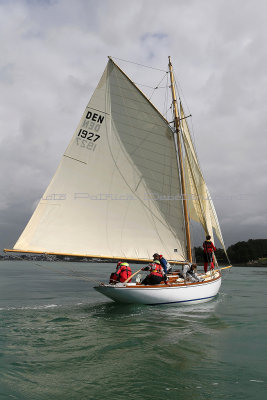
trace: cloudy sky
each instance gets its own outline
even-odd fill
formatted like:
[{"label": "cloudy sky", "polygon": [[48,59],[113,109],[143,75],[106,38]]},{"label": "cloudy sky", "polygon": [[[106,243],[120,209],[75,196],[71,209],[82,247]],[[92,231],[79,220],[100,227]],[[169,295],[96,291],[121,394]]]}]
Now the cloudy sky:
[{"label": "cloudy sky", "polygon": [[[74,132],[85,107],[105,67],[108,55],[167,70],[168,56],[171,55],[176,75],[185,97],[188,109],[192,114],[195,142],[204,174],[216,207],[226,245],[251,238],[266,238],[267,218],[266,202],[267,184],[267,127],[267,26],[266,22],[267,4],[266,0],[93,0],[0,0],[0,26],[1,40],[0,63],[0,188],[0,249],[13,247],[54,173],[64,151]],[[126,63],[115,60],[123,68]],[[157,71],[156,81],[163,74]]]}]

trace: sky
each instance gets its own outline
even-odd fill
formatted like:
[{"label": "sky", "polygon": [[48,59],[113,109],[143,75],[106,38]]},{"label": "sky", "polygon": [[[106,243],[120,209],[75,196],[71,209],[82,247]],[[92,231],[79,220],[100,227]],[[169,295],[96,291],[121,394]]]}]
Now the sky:
[{"label": "sky", "polygon": [[[266,155],[267,141],[267,45],[267,2],[262,0],[151,0],[0,0],[0,173],[0,249],[12,248],[28,221],[51,179],[106,65],[108,56],[112,56],[119,66],[133,71],[133,76],[145,86],[146,82],[137,65],[115,59],[128,60],[165,71],[168,64],[168,56],[172,57],[176,77],[186,102],[187,112],[191,113],[194,138],[201,166],[216,208],[226,246],[242,240],[266,238],[267,218],[267,159]],[[163,71],[146,69],[157,84],[162,77]]]}]

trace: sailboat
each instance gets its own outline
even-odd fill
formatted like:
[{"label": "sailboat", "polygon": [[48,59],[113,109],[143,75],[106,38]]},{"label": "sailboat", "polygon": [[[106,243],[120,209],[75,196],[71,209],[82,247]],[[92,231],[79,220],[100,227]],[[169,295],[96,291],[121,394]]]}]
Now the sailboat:
[{"label": "sailboat", "polygon": [[[226,252],[216,212],[201,170],[182,104],[176,97],[173,68],[169,57],[169,73],[171,84],[174,124],[169,123],[137,86],[109,56],[108,63],[73,136],[50,183],[27,225],[12,250],[6,251],[77,256],[96,259],[134,261],[148,263],[155,252],[161,253],[171,262],[182,265],[193,260],[190,227],[190,220],[200,223],[205,233],[213,236],[214,232]],[[178,303],[192,303],[208,301],[216,296],[221,284],[221,269],[205,274],[202,282],[188,283],[175,274],[170,278],[168,287],[164,284],[145,286],[137,282],[112,285],[99,285],[94,289],[113,300],[121,302],[147,304]]]}]

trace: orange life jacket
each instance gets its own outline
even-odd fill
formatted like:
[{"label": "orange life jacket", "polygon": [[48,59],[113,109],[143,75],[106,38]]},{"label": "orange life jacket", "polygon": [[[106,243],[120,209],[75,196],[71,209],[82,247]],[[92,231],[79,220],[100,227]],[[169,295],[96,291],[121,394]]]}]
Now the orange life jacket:
[{"label": "orange life jacket", "polygon": [[150,263],[150,275],[158,276],[163,277],[163,270],[161,265],[156,263],[152,263],[151,265]]}]

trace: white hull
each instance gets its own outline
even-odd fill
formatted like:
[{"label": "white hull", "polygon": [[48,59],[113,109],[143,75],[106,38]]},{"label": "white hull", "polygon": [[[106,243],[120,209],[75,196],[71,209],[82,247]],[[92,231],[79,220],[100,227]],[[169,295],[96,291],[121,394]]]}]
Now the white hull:
[{"label": "white hull", "polygon": [[204,282],[190,283],[185,284],[181,283],[177,284],[175,283],[169,286],[161,285],[148,286],[132,284],[122,285],[124,284],[116,285],[105,285],[94,287],[98,292],[117,302],[124,303],[144,304],[148,305],[165,304],[174,304],[178,303],[185,304],[193,304],[206,302],[214,298],[217,294],[221,285],[221,275],[218,271],[214,278],[207,278]]}]

